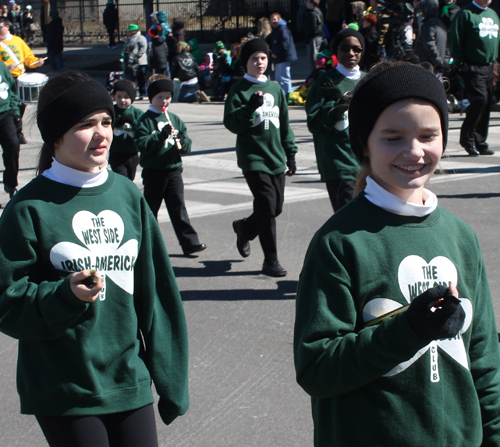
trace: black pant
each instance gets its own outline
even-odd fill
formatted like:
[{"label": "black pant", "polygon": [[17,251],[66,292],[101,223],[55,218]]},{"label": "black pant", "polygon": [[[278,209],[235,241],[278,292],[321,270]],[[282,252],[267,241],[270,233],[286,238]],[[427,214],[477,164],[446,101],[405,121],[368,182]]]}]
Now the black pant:
[{"label": "black pant", "polygon": [[158,447],[156,427],[153,404],[134,410],[110,414],[91,416],[47,416],[37,415],[36,417],[50,447]]},{"label": "black pant", "polygon": [[144,197],[156,218],[163,199],[164,200],[176,235],[180,244],[183,249],[187,249],[200,243],[196,232],[190,223],[184,200],[184,187],[182,177],[182,168],[169,171],[164,170],[144,168],[142,174],[144,189]]},{"label": "black pant", "polygon": [[341,208],[348,203],[353,199],[354,191],[354,187],[355,183],[354,180],[340,179],[335,180],[330,180],[326,181],[326,185],[329,196],[334,212],[338,211]]},{"label": "black pant", "polygon": [[263,250],[266,261],[271,262],[277,259],[276,224],[276,218],[281,214],[284,201],[285,174],[273,175],[258,171],[253,171],[245,174],[245,178],[250,189],[254,197],[253,208],[253,212],[247,219],[243,220],[241,228],[245,239],[252,240],[258,236]]},{"label": "black pant", "polygon": [[3,156],[3,161],[5,169],[3,173],[3,181],[4,185],[10,188],[14,188],[18,186],[19,156],[19,142],[15,123],[12,110],[0,114],[0,145],[2,146]]},{"label": "black pant", "polygon": [[115,30],[108,30],[109,41],[109,45],[110,47],[114,47],[116,46],[115,39]]},{"label": "black pant", "polygon": [[133,181],[135,179],[136,171],[137,167],[139,163],[139,155],[131,153],[123,153],[109,152],[109,163],[113,171],[126,177]]},{"label": "black pant", "polygon": [[460,138],[460,144],[465,147],[475,146],[480,150],[487,147],[486,142],[488,131],[491,101],[493,93],[493,65],[468,65],[467,73],[461,74],[469,99],[470,104],[466,111],[466,116],[461,127]]}]

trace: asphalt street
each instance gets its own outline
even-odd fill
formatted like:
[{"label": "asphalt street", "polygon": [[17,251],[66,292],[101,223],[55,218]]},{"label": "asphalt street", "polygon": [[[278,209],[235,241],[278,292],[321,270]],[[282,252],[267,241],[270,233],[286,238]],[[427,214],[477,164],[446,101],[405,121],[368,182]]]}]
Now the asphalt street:
[{"label": "asphalt street", "polygon": [[[258,241],[252,242],[252,254],[247,260],[240,257],[236,249],[232,221],[250,214],[253,199],[237,166],[234,148],[236,136],[228,132],[222,124],[223,103],[205,104],[172,104],[170,109],[184,120],[193,143],[193,153],[184,157],[184,176],[187,208],[194,226],[208,249],[197,256],[183,257],[164,208],[160,214],[159,221],[184,303],[190,338],[190,381],[191,407],[187,414],[167,427],[157,420],[161,446],[192,447],[300,447],[312,445],[312,424],[308,397],[295,382],[292,351],[294,312],[294,295],[305,252],[312,235],[333,214],[325,188],[319,180],[311,135],[308,131],[303,107],[290,107],[290,118],[299,150],[297,157],[298,172],[287,180],[285,207],[277,222],[279,259],[288,272],[286,278],[276,279],[261,275],[263,257]],[[449,145],[442,163],[443,172],[433,177],[430,187],[438,196],[440,204],[468,222],[478,234],[486,262],[497,322],[500,326],[500,239],[497,234],[500,216],[500,112],[492,112],[489,146],[498,152],[494,155],[471,158],[458,146],[458,133],[463,116],[451,114]],[[0,334],[0,447],[41,447],[47,445],[34,417],[20,415],[15,380],[17,341]],[[33,176],[41,139],[35,123],[27,119],[26,126],[27,145],[22,146],[20,185],[26,184]],[[138,101],[134,105],[146,111],[147,101]],[[140,171],[134,183],[142,190]],[[27,117],[34,112],[34,106],[28,106]],[[1,189],[0,203],[8,199]]]}]

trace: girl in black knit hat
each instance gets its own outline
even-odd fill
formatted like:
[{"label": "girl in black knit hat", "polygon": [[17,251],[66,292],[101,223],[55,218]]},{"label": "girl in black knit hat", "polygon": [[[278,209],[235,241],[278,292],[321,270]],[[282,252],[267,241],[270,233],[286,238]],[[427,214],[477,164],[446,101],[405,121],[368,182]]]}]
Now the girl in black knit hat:
[{"label": "girl in black knit hat", "polygon": [[437,167],[446,145],[448,128],[447,102],[444,88],[434,74],[422,67],[404,64],[376,66],[356,87],[349,109],[351,148],[364,169],[360,180],[365,186],[355,199],[332,217],[315,235],[308,250],[298,285],[294,346],[297,381],[312,398],[315,447],[347,446],[432,447],[498,445],[500,438],[500,356],[495,318],[484,264],[476,235],[466,223],[437,205],[437,196],[424,187]]},{"label": "girl in black knit hat", "polygon": [[22,413],[35,416],[50,446],[103,447],[113,445],[124,447],[158,447],[152,381],[160,397],[158,407],[161,418],[167,424],[186,412],[189,405],[188,386],[188,351],[187,330],[181,299],[160,230],[139,190],[131,181],[107,169],[107,156],[113,136],[114,108],[107,89],[83,73],[69,71],[51,76],[39,95],[37,121],[43,141],[37,176],[14,196],[0,218],[0,331],[19,340],[17,378]]}]

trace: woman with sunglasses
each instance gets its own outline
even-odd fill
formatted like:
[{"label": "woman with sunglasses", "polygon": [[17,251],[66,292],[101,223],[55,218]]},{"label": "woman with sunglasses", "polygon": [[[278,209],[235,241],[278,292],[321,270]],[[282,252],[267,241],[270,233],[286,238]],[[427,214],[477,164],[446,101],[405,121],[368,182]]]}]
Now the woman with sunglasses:
[{"label": "woman with sunglasses", "polygon": [[319,76],[312,86],[307,98],[306,107],[308,129],[313,135],[317,163],[321,179],[326,184],[331,203],[335,212],[352,200],[354,188],[355,176],[359,169],[359,165],[351,149],[349,139],[349,131],[347,115],[348,107],[346,99],[353,90],[356,84],[364,74],[359,67],[364,48],[364,39],[360,33],[350,28],[346,28],[337,34],[333,42],[332,49],[338,60],[337,66]]}]

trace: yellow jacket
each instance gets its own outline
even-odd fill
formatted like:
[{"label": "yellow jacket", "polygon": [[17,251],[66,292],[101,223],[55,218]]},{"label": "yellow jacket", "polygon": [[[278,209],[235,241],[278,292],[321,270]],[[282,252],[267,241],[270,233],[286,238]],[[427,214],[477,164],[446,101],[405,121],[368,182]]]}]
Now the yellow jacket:
[{"label": "yellow jacket", "polygon": [[[25,63],[17,66],[16,69],[11,71],[12,76],[16,78],[25,72],[25,66],[32,68],[35,68],[39,59],[35,56],[30,48],[20,37],[13,35],[12,34],[9,40],[4,39],[0,40],[0,56],[2,60],[7,66],[11,64],[17,64],[21,62]],[[18,61],[16,61],[5,47],[6,44],[17,57]]]}]

